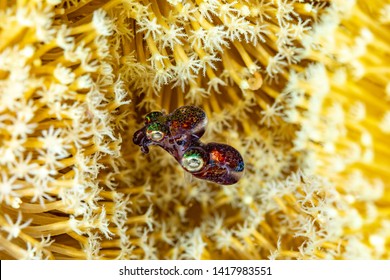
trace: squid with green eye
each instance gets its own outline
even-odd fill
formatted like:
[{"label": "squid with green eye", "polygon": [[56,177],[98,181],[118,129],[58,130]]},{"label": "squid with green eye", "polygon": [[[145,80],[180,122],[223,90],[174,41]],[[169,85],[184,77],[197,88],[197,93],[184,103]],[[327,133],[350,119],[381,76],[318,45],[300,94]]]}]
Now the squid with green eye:
[{"label": "squid with green eye", "polygon": [[230,185],[236,183],[241,177],[244,171],[244,162],[242,156],[238,151],[229,145],[218,143],[202,143],[200,139],[204,133],[207,125],[207,118],[206,114],[201,108],[194,106],[182,106],[167,115],[157,110],[146,115],[144,127],[135,132],[133,138],[133,142],[137,145],[141,146],[141,151],[147,155],[150,145],[160,146],[173,156],[182,167],[185,170],[198,178],[224,185]]}]

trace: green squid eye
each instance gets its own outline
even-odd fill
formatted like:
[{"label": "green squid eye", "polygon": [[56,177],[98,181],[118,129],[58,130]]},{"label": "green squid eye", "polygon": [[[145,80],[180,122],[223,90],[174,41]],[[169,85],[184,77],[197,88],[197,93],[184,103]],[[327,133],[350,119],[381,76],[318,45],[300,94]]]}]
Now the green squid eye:
[{"label": "green squid eye", "polygon": [[163,116],[163,113],[159,111],[155,111],[151,112],[145,116],[145,124],[148,124],[156,121],[161,117]]},{"label": "green squid eye", "polygon": [[181,164],[185,170],[189,171],[190,172],[197,172],[204,168],[204,167],[207,163],[208,159],[208,155],[207,154],[203,149],[199,148],[189,148],[184,154],[181,160]]},{"label": "green squid eye", "polygon": [[147,138],[153,141],[161,141],[166,135],[168,131],[165,125],[163,125],[159,123],[152,123],[147,127],[146,134]]}]

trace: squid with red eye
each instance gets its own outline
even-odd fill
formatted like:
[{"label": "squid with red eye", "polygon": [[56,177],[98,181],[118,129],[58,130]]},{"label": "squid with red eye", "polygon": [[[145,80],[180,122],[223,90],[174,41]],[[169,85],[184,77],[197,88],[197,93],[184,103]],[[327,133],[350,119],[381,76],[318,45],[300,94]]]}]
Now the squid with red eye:
[{"label": "squid with red eye", "polygon": [[137,145],[141,146],[141,151],[147,154],[151,145],[160,146],[173,156],[182,167],[182,168],[196,177],[202,179],[225,185],[235,184],[241,177],[244,170],[244,162],[240,153],[235,149],[229,145],[217,143],[212,143],[204,144],[200,140],[205,131],[207,124],[207,117],[205,113],[201,108],[194,106],[183,106],[168,114],[157,111],[151,112],[145,116],[145,125],[139,130],[134,133],[133,142]]}]

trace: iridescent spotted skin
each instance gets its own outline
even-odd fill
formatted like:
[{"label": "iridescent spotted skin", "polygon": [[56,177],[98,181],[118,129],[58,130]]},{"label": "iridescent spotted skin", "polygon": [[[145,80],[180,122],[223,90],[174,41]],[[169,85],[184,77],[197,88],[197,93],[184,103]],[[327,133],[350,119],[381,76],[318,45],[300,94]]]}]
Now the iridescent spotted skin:
[{"label": "iridescent spotted skin", "polygon": [[207,117],[205,113],[201,108],[193,106],[183,106],[168,114],[157,111],[152,112],[146,115],[144,127],[134,133],[133,140],[135,144],[140,146],[143,153],[147,154],[149,150],[148,146],[153,145],[160,146],[173,156],[182,167],[185,170],[189,172],[198,178],[210,181],[224,185],[230,185],[236,183],[242,175],[244,170],[244,162],[242,157],[238,151],[232,147],[228,145],[217,143],[211,143],[205,144],[200,141],[201,136],[204,134],[207,123]]},{"label": "iridescent spotted skin", "polygon": [[193,175],[199,178],[219,183],[219,184],[228,185],[236,183],[241,177],[243,173],[244,169],[244,163],[243,159],[241,155],[237,150],[230,146],[225,144],[217,143],[209,143],[204,146],[204,148],[209,155],[209,159],[208,164],[201,172],[197,173],[193,173]]}]

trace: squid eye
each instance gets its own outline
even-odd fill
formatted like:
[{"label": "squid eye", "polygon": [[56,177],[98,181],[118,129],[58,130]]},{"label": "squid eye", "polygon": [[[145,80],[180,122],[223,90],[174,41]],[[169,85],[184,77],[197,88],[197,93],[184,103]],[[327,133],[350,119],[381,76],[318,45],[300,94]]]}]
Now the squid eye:
[{"label": "squid eye", "polygon": [[182,167],[189,172],[197,172],[204,168],[206,165],[208,161],[208,155],[203,149],[199,148],[189,148],[183,155],[181,162]]},{"label": "squid eye", "polygon": [[158,111],[154,111],[149,113],[145,116],[145,124],[149,124],[156,121],[165,114],[161,113],[163,112]]},{"label": "squid eye", "polygon": [[151,131],[151,132],[147,134],[147,137],[151,140],[155,141],[159,141],[163,139],[165,136],[165,134],[163,132],[159,131]]},{"label": "squid eye", "polygon": [[168,130],[165,125],[158,123],[152,123],[147,127],[146,132],[146,134],[147,138],[153,141],[161,141],[166,135],[168,131]]}]

